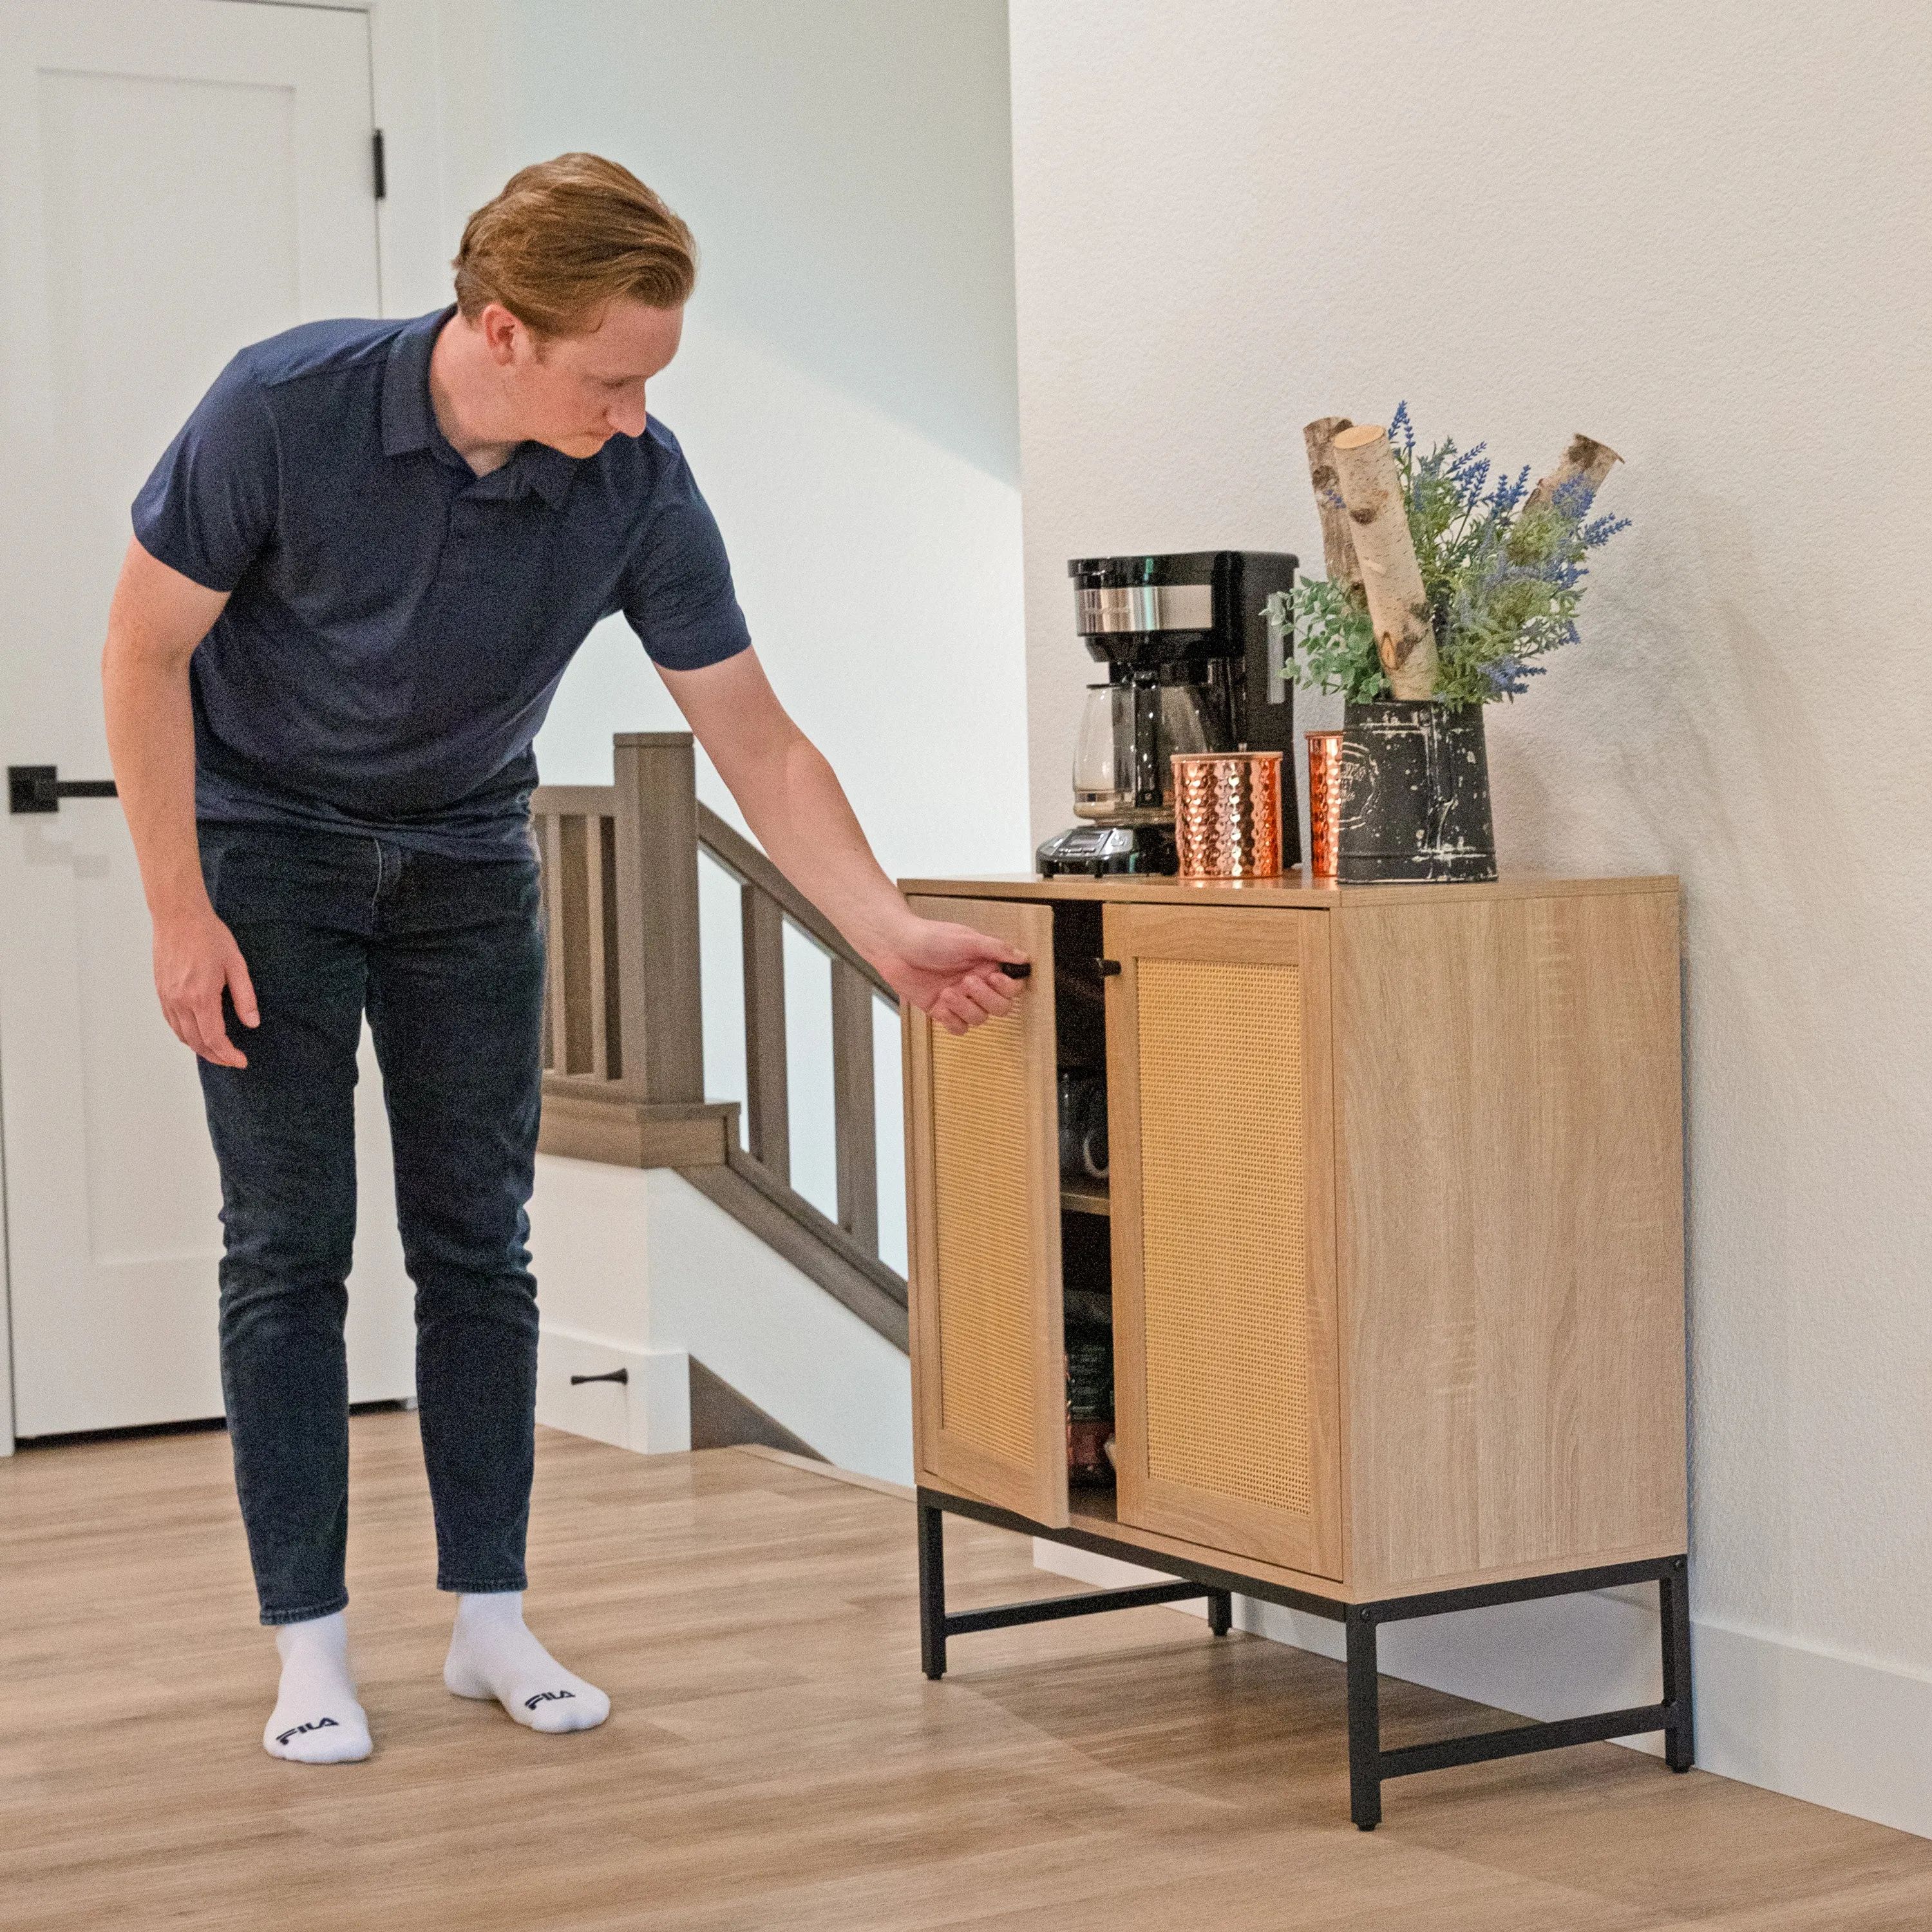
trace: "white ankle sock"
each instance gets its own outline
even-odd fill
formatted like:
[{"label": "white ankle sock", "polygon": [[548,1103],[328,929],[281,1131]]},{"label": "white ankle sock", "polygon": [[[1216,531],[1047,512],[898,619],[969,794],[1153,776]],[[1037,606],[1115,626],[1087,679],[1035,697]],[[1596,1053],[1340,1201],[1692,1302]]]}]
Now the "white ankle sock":
[{"label": "white ankle sock", "polygon": [[276,1705],[263,1733],[263,1747],[271,1755],[313,1765],[360,1760],[370,1756],[372,1745],[366,1714],[358,1702],[348,1662],[345,1617],[339,1613],[278,1628],[276,1641],[283,1666]]},{"label": "white ankle sock", "polygon": [[498,1701],[514,1720],[540,1732],[556,1732],[590,1729],[604,1722],[610,1707],[606,1694],[562,1668],[524,1624],[521,1592],[460,1595],[444,1676],[446,1687],[458,1696]]}]

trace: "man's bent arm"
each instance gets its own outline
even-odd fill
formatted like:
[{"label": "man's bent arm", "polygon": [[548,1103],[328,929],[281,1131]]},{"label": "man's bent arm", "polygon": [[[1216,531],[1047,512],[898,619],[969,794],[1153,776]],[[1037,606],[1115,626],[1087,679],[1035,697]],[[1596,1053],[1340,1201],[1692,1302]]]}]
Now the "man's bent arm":
[{"label": "man's bent arm", "polygon": [[1012,1010],[1018,986],[999,971],[999,962],[1021,963],[1024,956],[969,928],[917,918],[880,867],[830,765],[781,707],[753,651],[747,650],[719,664],[694,671],[662,670],[665,682],[769,856],[902,995],[953,1033]]},{"label": "man's bent arm", "polygon": [[243,1024],[253,1027],[259,1017],[245,964],[232,936],[215,914],[202,880],[195,823],[195,752],[188,666],[194,651],[226,604],[227,594],[209,590],[150,556],[137,542],[130,542],[111,608],[102,664],[108,747],[122,808],[132,835],[154,933],[154,964],[157,990],[170,1028],[202,1057],[221,1066],[244,1066],[247,1060],[228,1038],[221,1002],[226,988]]}]

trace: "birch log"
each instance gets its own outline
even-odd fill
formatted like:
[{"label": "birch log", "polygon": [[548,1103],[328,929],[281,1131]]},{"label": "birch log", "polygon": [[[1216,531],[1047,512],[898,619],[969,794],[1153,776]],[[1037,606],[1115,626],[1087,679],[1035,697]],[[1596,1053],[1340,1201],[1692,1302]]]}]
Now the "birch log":
[{"label": "birch log", "polygon": [[1331,416],[1307,424],[1304,429],[1311,482],[1318,507],[1328,580],[1338,586],[1360,590],[1362,579],[1352,538],[1347,509],[1341,498],[1333,446],[1335,434],[1353,427],[1350,418]]},{"label": "birch log", "polygon": [[1614,465],[1622,459],[1607,446],[1579,432],[1572,439],[1556,470],[1538,482],[1523,506],[1526,512],[1550,503],[1559,490],[1580,478],[1586,479],[1590,497],[1593,499]]},{"label": "birch log", "polygon": [[1340,430],[1331,439],[1335,463],[1381,663],[1396,699],[1426,700],[1433,698],[1437,664],[1436,644],[1420,571],[1410,532],[1397,464],[1383,428],[1369,424]]}]

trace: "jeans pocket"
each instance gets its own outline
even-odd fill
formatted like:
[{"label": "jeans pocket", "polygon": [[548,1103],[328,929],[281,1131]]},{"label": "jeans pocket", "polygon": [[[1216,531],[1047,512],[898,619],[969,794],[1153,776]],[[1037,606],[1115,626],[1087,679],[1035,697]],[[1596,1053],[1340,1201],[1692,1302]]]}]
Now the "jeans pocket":
[{"label": "jeans pocket", "polygon": [[217,916],[231,927],[266,922],[288,922],[327,929],[367,932],[380,870],[374,838],[268,825],[204,825],[198,829],[204,876]]}]

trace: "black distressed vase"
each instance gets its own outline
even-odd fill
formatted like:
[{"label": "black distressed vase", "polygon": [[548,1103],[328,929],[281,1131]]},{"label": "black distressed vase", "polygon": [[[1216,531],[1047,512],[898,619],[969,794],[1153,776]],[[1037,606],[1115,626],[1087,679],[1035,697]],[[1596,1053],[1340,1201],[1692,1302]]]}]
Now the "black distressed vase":
[{"label": "black distressed vase", "polygon": [[1450,707],[1430,700],[1350,701],[1345,708],[1341,767],[1337,879],[1341,885],[1424,881],[1480,882],[1497,878],[1483,706]]}]

